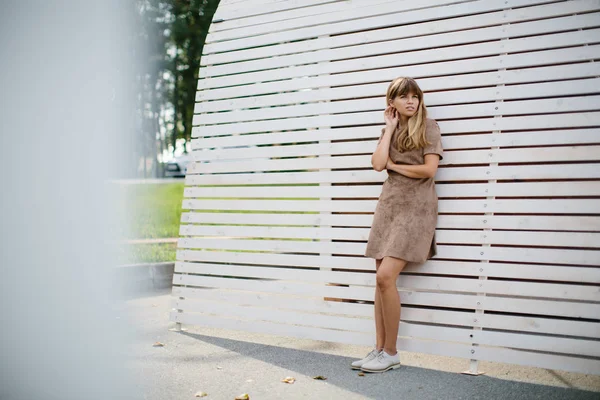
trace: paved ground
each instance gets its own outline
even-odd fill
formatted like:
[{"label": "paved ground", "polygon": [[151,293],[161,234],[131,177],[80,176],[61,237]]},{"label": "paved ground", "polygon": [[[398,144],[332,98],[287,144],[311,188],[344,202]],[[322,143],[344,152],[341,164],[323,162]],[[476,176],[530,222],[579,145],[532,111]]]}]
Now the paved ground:
[{"label": "paved ground", "polygon": [[[188,326],[189,331],[179,333],[168,330],[176,325],[168,320],[170,308],[170,288],[125,301],[117,318],[134,322],[136,332],[131,352],[131,368],[139,379],[138,390],[147,400],[194,399],[198,391],[209,393],[206,399],[232,399],[243,393],[248,393],[251,399],[517,399],[567,400],[572,399],[600,399],[600,377],[494,363],[481,363],[479,368],[487,373],[478,377],[459,374],[469,366],[466,360],[411,353],[401,353],[404,366],[397,370],[381,374],[367,374],[363,378],[346,366],[353,360],[362,357],[369,349],[363,346],[353,346],[310,340],[289,338],[227,330]],[[296,378],[295,384],[283,384],[280,380],[289,376]],[[328,378],[324,381],[311,379],[318,374]],[[156,341],[164,343],[164,347],[152,347]]]}]

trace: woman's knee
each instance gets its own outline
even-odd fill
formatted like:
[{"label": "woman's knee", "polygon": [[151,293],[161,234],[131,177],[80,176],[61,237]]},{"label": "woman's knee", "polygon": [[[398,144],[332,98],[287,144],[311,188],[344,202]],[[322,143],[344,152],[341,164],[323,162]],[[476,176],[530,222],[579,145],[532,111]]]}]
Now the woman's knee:
[{"label": "woman's knee", "polygon": [[394,287],[396,284],[396,280],[397,276],[395,276],[386,271],[377,271],[376,276],[376,283],[379,289],[382,290],[389,289],[390,287]]}]

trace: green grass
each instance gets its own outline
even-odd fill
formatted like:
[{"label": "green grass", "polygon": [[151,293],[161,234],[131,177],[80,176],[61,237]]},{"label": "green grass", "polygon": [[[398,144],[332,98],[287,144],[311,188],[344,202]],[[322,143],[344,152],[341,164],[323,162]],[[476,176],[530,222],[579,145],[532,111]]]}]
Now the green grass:
[{"label": "green grass", "polygon": [[[181,183],[149,184],[140,184],[122,185],[118,186],[120,202],[118,209],[120,226],[120,236],[123,240],[130,239],[178,238],[182,209],[183,195],[185,184]],[[154,262],[175,261],[176,255],[177,243],[163,243],[159,244],[125,244],[119,248],[118,259],[120,264],[150,263]],[[216,210],[202,210],[202,212],[209,213],[217,212],[224,213],[264,213],[269,211],[253,210],[242,211]],[[317,214],[320,212],[302,212],[270,211],[275,213],[286,213]],[[296,200],[289,198],[283,198],[279,200]],[[310,241],[313,239],[294,239]],[[269,240],[268,238],[256,238],[258,239]],[[296,185],[300,186],[313,186],[311,185]],[[261,251],[248,251],[252,252],[263,252]],[[308,198],[298,198],[304,200]]]},{"label": "green grass", "polygon": [[[154,184],[140,184],[122,185],[118,187],[120,203],[118,209],[121,236],[123,240],[132,239],[173,238],[179,237],[179,228],[182,210],[184,183]],[[176,243],[163,243],[159,244],[123,244],[118,250],[118,264],[151,263],[155,262],[174,261],[176,257]]]},{"label": "green grass", "polygon": [[174,262],[176,258],[177,243],[165,243],[163,244],[136,244],[124,245],[120,247],[118,257],[118,264],[124,264],[152,263],[161,262]]},{"label": "green grass", "polygon": [[134,184],[121,186],[122,205],[121,214],[123,221],[127,223],[128,227],[125,237],[129,239],[168,238],[175,238],[179,236],[179,228],[182,210],[184,183],[156,184]]}]

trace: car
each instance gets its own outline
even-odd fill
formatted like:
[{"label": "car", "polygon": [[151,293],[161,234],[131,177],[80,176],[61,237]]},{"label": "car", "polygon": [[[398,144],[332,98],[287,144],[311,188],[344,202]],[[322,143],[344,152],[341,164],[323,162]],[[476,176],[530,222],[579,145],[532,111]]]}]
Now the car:
[{"label": "car", "polygon": [[166,163],[165,166],[164,177],[185,177],[187,169],[188,164],[191,162],[192,158],[190,153],[185,153],[180,156],[176,157],[172,160]]}]

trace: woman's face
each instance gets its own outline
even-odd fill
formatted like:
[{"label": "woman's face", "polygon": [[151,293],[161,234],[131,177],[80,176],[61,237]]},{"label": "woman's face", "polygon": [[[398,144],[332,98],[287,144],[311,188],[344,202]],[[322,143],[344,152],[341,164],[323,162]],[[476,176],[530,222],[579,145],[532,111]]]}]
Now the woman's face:
[{"label": "woman's face", "polygon": [[406,95],[400,95],[391,101],[391,105],[395,107],[404,121],[408,120],[411,117],[417,112],[419,106],[420,100],[417,94],[409,91]]}]

